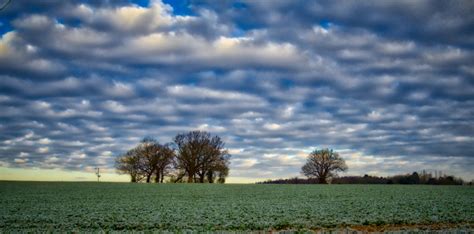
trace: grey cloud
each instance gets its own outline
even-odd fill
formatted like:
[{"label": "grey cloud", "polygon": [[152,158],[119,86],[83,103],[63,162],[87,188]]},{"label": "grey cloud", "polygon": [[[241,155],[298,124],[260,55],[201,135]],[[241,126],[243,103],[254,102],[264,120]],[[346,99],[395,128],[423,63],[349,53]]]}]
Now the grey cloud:
[{"label": "grey cloud", "polygon": [[[317,24],[327,24],[340,25],[346,28],[360,28],[367,29],[397,40],[412,39],[429,44],[435,43],[463,45],[472,48],[473,35],[470,29],[474,21],[473,17],[469,14],[474,6],[470,1],[448,1],[442,2],[434,1],[366,1],[362,2],[356,1],[346,1],[342,2],[326,1],[313,2],[299,1],[243,1],[243,7],[235,7],[234,2],[226,2],[219,4],[211,4],[205,1],[195,1],[196,7],[210,7],[221,14],[221,21],[229,23],[233,23],[244,28],[272,28],[279,31],[280,38],[287,38],[292,36],[291,29],[296,28],[307,28]],[[288,27],[277,27],[284,24]],[[253,17],[245,17],[251,15]]]},{"label": "grey cloud", "polygon": [[[59,168],[71,170],[89,170],[95,166],[112,169],[114,156],[124,152],[145,136],[155,136],[161,142],[169,142],[176,133],[197,129],[207,130],[222,136],[232,152],[231,176],[239,177],[272,178],[297,176],[308,152],[317,147],[334,147],[347,159],[353,174],[372,173],[385,174],[404,173],[408,170],[440,169],[472,178],[473,132],[474,93],[471,33],[465,29],[473,20],[464,12],[473,6],[468,2],[346,2],[342,3],[322,2],[306,5],[291,1],[245,2],[243,6],[229,8],[226,2],[210,5],[203,2],[192,5],[193,16],[174,16],[172,7],[157,2],[148,8],[121,2],[100,2],[61,1],[54,3],[31,3],[38,8],[34,13],[15,4],[8,12],[13,30],[1,36],[0,44],[0,166]],[[128,23],[123,20],[129,15],[133,16]],[[412,22],[426,22],[425,26],[415,23],[406,24]]]}]

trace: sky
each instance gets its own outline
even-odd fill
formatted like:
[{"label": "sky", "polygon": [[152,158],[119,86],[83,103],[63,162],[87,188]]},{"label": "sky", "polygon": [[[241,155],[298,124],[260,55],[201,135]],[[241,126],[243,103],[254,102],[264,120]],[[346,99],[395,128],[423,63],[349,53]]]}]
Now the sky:
[{"label": "sky", "polygon": [[196,130],[208,131],[221,137],[232,155],[228,182],[241,183],[299,176],[308,153],[315,149],[332,148],[346,160],[349,170],[342,175],[374,175],[383,176],[423,170],[460,176],[468,180],[474,180],[474,1],[375,1],[185,1],[141,1],[13,0],[0,14],[0,180],[95,180],[94,168],[101,167],[104,181],[128,181],[128,176],[117,176],[114,167],[114,159],[135,145],[144,137],[153,137],[162,143],[171,142],[176,134]]}]

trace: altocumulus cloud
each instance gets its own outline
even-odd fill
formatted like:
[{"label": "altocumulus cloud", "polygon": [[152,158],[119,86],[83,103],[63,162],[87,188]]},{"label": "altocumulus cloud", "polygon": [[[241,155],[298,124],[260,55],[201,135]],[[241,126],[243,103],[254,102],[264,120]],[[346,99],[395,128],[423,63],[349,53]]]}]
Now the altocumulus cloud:
[{"label": "altocumulus cloud", "polygon": [[362,2],[306,1],[225,1],[221,2],[193,1],[174,2],[148,1],[14,1],[1,13],[0,62],[0,166],[16,168],[54,168],[86,172],[97,166],[113,171],[114,156],[122,153],[145,136],[155,136],[161,142],[169,142],[176,133],[197,129],[210,131],[223,137],[232,154],[231,177],[263,179],[298,175],[307,153],[316,147],[333,147],[346,158],[350,168],[349,174],[372,173],[382,175],[420,170],[442,170],[472,179],[474,163],[474,30],[474,4],[470,1],[366,1]]}]

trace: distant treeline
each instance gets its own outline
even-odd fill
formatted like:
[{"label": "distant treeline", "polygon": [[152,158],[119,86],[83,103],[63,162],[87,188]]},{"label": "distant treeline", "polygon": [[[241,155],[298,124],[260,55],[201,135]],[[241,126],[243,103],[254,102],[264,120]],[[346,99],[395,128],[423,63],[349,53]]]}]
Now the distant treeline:
[{"label": "distant treeline", "polygon": [[[332,184],[417,184],[440,185],[472,185],[473,182],[466,182],[462,179],[451,175],[446,175],[437,177],[433,177],[431,174],[414,172],[412,174],[398,175],[387,177],[380,177],[368,175],[360,176],[350,176],[338,177],[334,178],[329,182]],[[284,179],[269,180],[261,182],[257,182],[257,184],[315,184],[319,183],[318,179],[310,178],[307,179],[303,178],[293,177],[294,178]]]}]

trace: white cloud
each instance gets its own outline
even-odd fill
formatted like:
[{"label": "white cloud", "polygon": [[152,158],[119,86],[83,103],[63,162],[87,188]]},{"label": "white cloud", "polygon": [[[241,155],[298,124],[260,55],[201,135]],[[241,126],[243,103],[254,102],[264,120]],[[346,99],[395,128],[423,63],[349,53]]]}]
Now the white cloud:
[{"label": "white cloud", "polygon": [[37,152],[40,153],[44,154],[42,153],[48,153],[49,151],[49,147],[42,147],[38,148]]},{"label": "white cloud", "polygon": [[40,138],[42,139],[38,140],[38,144],[39,143],[44,145],[51,144],[52,141],[48,138]]},{"label": "white cloud", "polygon": [[178,97],[190,98],[199,99],[211,99],[227,101],[252,102],[256,103],[264,101],[255,95],[251,95],[243,93],[230,91],[218,90],[205,88],[180,85],[167,87],[167,92],[171,95]]},{"label": "white cloud", "polygon": [[131,97],[135,95],[135,93],[134,89],[132,85],[121,82],[114,81],[112,86],[105,89],[105,94],[110,96],[113,97]]},{"label": "white cloud", "polygon": [[57,74],[64,71],[66,68],[60,63],[51,59],[41,58],[37,56],[35,52],[31,49],[32,47],[27,44],[20,38],[16,32],[12,31],[2,35],[0,39],[0,68],[11,70],[22,71],[28,71],[33,73],[51,75]]},{"label": "white cloud", "polygon": [[119,113],[124,113],[128,111],[128,108],[123,105],[117,101],[109,100],[105,102],[104,101],[103,105],[106,109],[112,112]]},{"label": "white cloud", "polygon": [[271,130],[279,130],[281,127],[282,126],[276,123],[266,123],[262,126],[266,129]]},{"label": "white cloud", "polygon": [[225,127],[221,126],[212,125],[206,124],[200,124],[197,128],[198,130],[211,132],[214,133],[224,132],[226,129]]},{"label": "white cloud", "polygon": [[83,21],[93,24],[98,23],[107,25],[117,31],[143,33],[154,31],[162,27],[170,26],[175,20],[170,14],[171,12],[171,8],[160,1],[152,1],[149,8],[140,7],[136,5],[132,6],[126,6],[114,8],[107,8],[96,10],[94,10],[83,4],[78,6],[75,13],[83,17]]},{"label": "white cloud", "polygon": [[35,15],[31,15],[24,18],[20,19],[14,21],[15,26],[25,29],[38,30],[44,29],[52,26],[54,23],[50,18],[44,15],[41,15],[37,14]]},{"label": "white cloud", "polygon": [[16,164],[23,164],[27,162],[28,160],[29,159],[19,158],[15,158],[14,161]]},{"label": "white cloud", "polygon": [[70,155],[70,159],[85,159],[87,156],[87,154],[83,152],[73,152],[71,156]]}]

